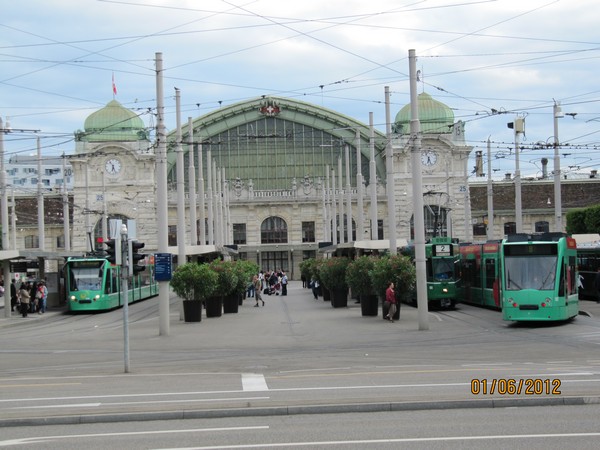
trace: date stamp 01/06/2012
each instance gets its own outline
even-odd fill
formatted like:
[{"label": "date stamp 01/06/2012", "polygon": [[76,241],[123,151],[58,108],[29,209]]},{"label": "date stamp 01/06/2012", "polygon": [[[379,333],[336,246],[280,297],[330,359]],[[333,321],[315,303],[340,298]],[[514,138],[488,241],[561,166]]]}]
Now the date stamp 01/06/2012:
[{"label": "date stamp 01/06/2012", "polygon": [[471,379],[471,394],[476,395],[520,395],[522,394],[531,396],[534,395],[560,395],[561,380],[557,379],[529,378],[516,379],[510,378],[494,378],[488,379],[485,378],[481,379]]}]

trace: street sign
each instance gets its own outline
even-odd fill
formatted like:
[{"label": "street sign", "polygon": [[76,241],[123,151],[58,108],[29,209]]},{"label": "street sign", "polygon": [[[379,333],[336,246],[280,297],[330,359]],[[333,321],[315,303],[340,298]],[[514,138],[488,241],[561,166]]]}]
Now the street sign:
[{"label": "street sign", "polygon": [[172,277],[172,253],[154,253],[155,271],[155,281],[170,281]]}]

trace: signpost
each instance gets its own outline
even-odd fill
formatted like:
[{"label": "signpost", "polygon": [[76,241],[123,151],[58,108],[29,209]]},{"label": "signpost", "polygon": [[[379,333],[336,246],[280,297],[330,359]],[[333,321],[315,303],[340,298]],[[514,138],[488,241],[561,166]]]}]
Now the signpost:
[{"label": "signpost", "polygon": [[172,277],[172,253],[154,253],[155,269],[155,281],[170,281]]}]

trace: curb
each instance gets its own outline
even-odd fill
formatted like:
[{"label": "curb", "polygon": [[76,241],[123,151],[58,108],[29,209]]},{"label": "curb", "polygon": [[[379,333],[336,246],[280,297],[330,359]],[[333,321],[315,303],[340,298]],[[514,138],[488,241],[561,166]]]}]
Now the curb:
[{"label": "curb", "polygon": [[514,398],[507,398],[476,400],[429,402],[403,402],[381,403],[342,404],[269,407],[178,411],[128,413],[118,414],[80,415],[48,417],[5,419],[0,419],[0,428],[6,427],[50,425],[70,425],[140,421],[202,419],[246,417],[284,416],[308,414],[329,414],[435,410],[444,410],[474,408],[497,408],[547,406],[566,406],[600,404],[600,396],[585,396],[581,397]]}]

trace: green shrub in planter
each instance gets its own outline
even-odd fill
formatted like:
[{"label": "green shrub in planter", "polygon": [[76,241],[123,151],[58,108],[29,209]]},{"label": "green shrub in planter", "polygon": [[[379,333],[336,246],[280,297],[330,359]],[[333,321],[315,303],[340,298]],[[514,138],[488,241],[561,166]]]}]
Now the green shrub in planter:
[{"label": "green shrub in planter", "polygon": [[371,282],[374,290],[380,298],[385,298],[385,292],[390,282],[395,284],[396,297],[400,300],[408,300],[412,297],[416,287],[416,271],[414,265],[409,257],[402,255],[387,255],[375,260],[373,269],[370,272]]},{"label": "green shrub in planter", "polygon": [[350,262],[346,270],[346,282],[351,289],[353,295],[360,296],[374,295],[375,293],[371,282],[370,271],[372,271],[377,258],[370,256],[362,256]]},{"label": "green shrub in planter", "polygon": [[328,290],[333,291],[348,289],[348,285],[346,281],[346,270],[350,263],[350,259],[346,257],[333,257],[331,258],[322,260],[318,265],[318,279]]},{"label": "green shrub in planter", "polygon": [[235,289],[235,293],[242,294],[247,291],[248,287],[252,281],[253,276],[258,274],[259,269],[257,264],[246,260],[236,260],[233,264],[238,280]]},{"label": "green shrub in planter", "polygon": [[210,269],[207,264],[187,263],[178,267],[173,273],[170,282],[170,286],[176,294],[185,301],[202,301],[213,295],[218,285],[218,278],[217,273]]},{"label": "green shrub in planter", "polygon": [[218,296],[226,296],[232,293],[234,293],[238,284],[238,274],[232,261],[215,260],[209,263],[209,268],[217,274],[217,288],[213,295]]}]

